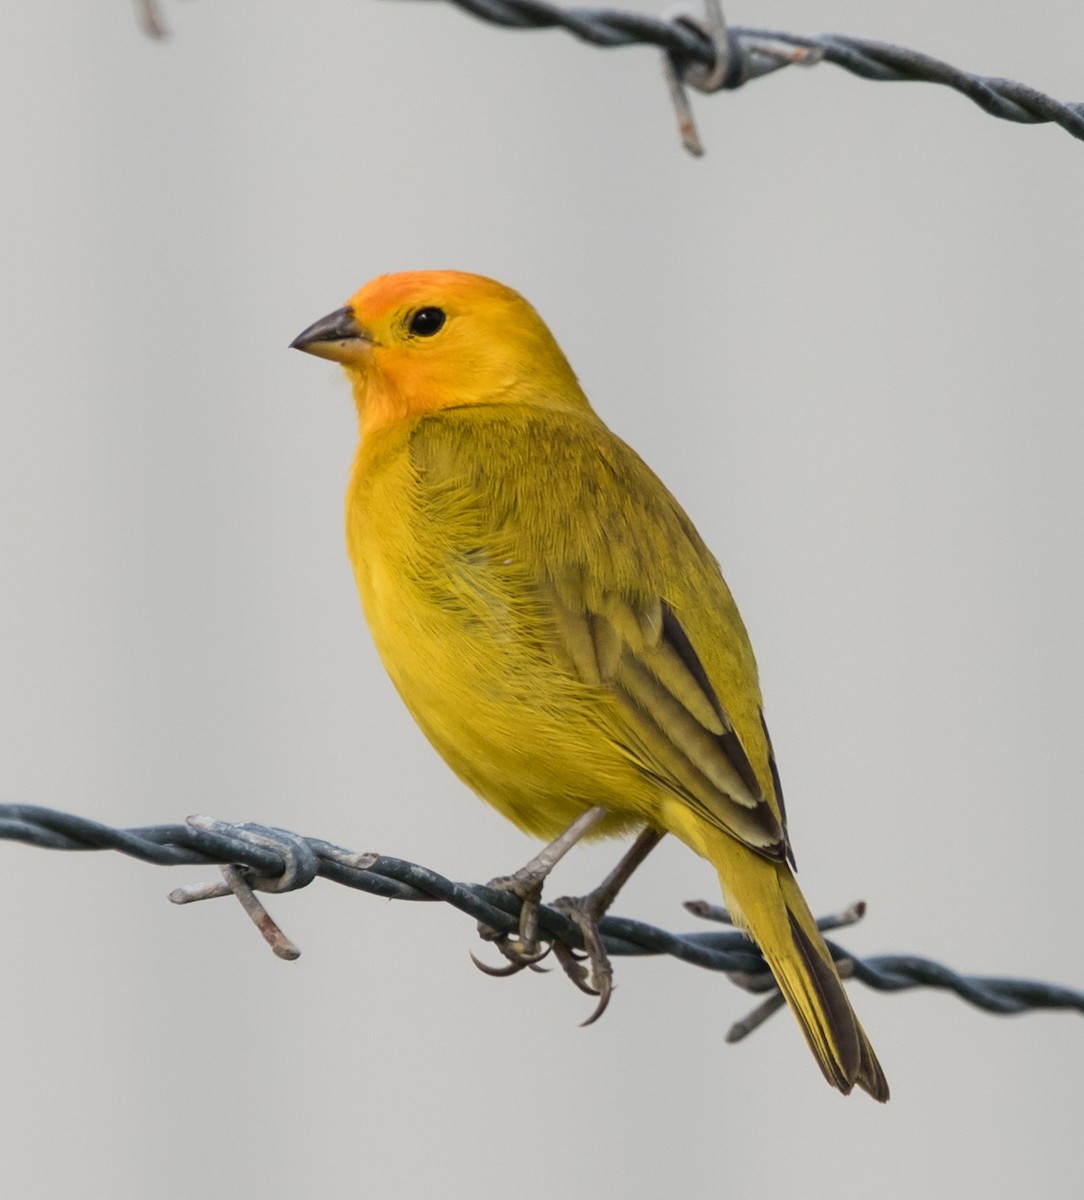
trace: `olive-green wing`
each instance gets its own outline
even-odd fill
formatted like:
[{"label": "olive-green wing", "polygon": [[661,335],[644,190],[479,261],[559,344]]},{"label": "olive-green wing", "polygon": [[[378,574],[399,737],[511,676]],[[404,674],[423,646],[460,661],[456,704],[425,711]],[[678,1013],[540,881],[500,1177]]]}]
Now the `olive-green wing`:
[{"label": "olive-green wing", "polygon": [[785,826],[765,797],[751,761],[693,646],[673,609],[661,598],[639,603],[598,591],[585,580],[583,569],[569,567],[549,572],[541,587],[570,668],[586,683],[607,688],[618,699],[630,733],[639,745],[644,767],[707,819],[765,857],[781,860],[789,855]]}]

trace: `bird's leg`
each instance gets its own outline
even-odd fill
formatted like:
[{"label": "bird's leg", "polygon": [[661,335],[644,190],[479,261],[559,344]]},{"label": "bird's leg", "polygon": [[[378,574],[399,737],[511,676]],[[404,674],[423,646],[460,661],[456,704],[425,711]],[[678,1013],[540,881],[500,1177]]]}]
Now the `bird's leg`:
[{"label": "bird's leg", "polygon": [[583,1024],[588,1025],[596,1021],[605,1011],[612,993],[612,968],[598,929],[598,923],[605,914],[626,882],[664,835],[663,831],[648,827],[642,830],[631,847],[600,885],[583,897],[562,897],[551,905],[575,924],[581,933],[589,969],[582,965],[583,960],[566,945],[558,941],[553,942],[554,952],[569,978],[582,990],[600,998],[593,1013]]},{"label": "bird's leg", "polygon": [[538,908],[545,879],[562,857],[603,819],[607,810],[595,805],[575,819],[559,836],[546,846],[522,868],[511,875],[492,879],[487,886],[504,891],[519,898],[521,902],[518,937],[499,931],[480,922],[478,928],[483,939],[493,942],[511,965],[497,970],[485,966],[472,956],[477,966],[486,973],[504,975],[515,973],[538,962],[549,950],[540,951],[538,936]]}]

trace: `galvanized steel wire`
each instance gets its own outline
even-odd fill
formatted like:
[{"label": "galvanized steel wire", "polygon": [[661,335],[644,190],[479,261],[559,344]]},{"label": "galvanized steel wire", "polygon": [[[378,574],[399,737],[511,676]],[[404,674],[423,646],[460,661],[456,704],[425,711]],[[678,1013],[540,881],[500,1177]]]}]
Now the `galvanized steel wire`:
[{"label": "galvanized steel wire", "polygon": [[1063,103],[1025,84],[1004,78],[986,77],[968,72],[920,52],[878,41],[835,34],[811,36],[755,28],[735,27],[726,28],[725,71],[712,88],[704,89],[690,74],[691,67],[714,68],[720,55],[702,23],[691,16],[677,15],[667,19],[614,9],[560,6],[545,0],[450,0],[454,5],[487,22],[508,28],[525,29],[561,28],[589,44],[605,48],[643,44],[663,50],[685,81],[703,90],[733,89],[786,66],[829,62],[864,79],[880,81],[921,81],[940,84],[961,92],[991,116],[1020,123],[1055,123],[1077,138],[1084,140],[1084,103]]},{"label": "galvanized steel wire", "polygon": [[[610,8],[563,7],[546,0],[448,0],[452,4],[482,20],[501,27],[524,30],[561,28],[580,40],[602,48],[639,45],[661,50],[684,145],[694,154],[703,153],[684,91],[686,85],[703,92],[735,89],[750,81],[788,66],[829,62],[864,79],[880,81],[917,81],[941,84],[962,93],[991,116],[1023,124],[1054,123],[1084,141],[1084,102],[1062,102],[1015,80],[973,74],[923,53],[885,42],[839,34],[803,35],[759,28],[726,26],[718,0],[705,0],[707,20],[690,11],[658,17]],[[137,17],[142,30],[154,39],[167,36],[157,0],[135,0]]]},{"label": "galvanized steel wire", "polygon": [[[454,882],[423,866],[386,855],[356,853],[327,841],[253,823],[235,824],[205,817],[192,817],[182,823],[120,829],[68,813],[32,805],[0,805],[0,838],[54,850],[113,850],[152,864],[171,866],[220,864],[227,881],[176,889],[170,896],[178,904],[237,892],[226,873],[232,870],[244,880],[245,888],[273,892],[295,890],[320,878],[388,899],[447,903],[492,928],[513,931],[517,924],[519,901],[489,886]],[[1074,1009],[1084,1014],[1084,992],[1039,981],[963,975],[943,965],[915,955],[881,955],[859,958],[830,941],[833,954],[846,968],[846,974],[877,990],[893,992],[920,987],[948,990],[970,1004],[996,1014],[1014,1014],[1041,1008]],[[668,955],[680,961],[726,973],[736,983],[755,992],[772,990],[771,976],[753,943],[736,931],[702,930],[678,935],[634,919],[606,916],[599,927],[610,956]],[[548,939],[557,938],[575,947],[582,944],[576,927],[558,912],[543,905],[539,923]],[[687,907],[698,915],[720,920],[722,911],[698,902]],[[824,918],[821,928],[832,929],[853,922],[853,916]],[[292,959],[298,953],[284,937],[275,952]],[[760,1021],[731,1035],[739,1037]]]}]

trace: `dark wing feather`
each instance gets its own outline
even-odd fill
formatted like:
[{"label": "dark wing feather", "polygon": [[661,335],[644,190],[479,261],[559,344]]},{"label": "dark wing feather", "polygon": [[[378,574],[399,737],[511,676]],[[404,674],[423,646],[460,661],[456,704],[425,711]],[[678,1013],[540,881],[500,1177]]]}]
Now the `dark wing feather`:
[{"label": "dark wing feather", "polygon": [[768,751],[768,765],[771,776],[775,798],[779,807],[781,823],[787,840],[786,853],[787,860],[792,868],[796,870],[796,862],[789,838],[786,834],[787,824],[785,804],[783,790],[771,739],[762,709],[760,715],[760,721]]},{"label": "dark wing feather", "polygon": [[570,665],[585,683],[607,688],[619,701],[631,733],[647,759],[647,769],[712,823],[769,859],[782,860],[788,852],[785,830],[765,798],[751,762],[690,641],[673,610],[661,599],[641,605],[612,596],[595,597],[589,605],[581,572],[572,568],[549,576],[543,590]]}]

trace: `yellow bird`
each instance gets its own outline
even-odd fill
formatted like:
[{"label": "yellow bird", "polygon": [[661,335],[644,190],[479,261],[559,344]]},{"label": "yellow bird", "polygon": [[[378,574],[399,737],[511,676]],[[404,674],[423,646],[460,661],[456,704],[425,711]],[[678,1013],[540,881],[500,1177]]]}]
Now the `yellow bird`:
[{"label": "yellow bird", "polygon": [[714,865],[730,915],[757,941],[828,1082],[846,1094],[856,1084],[880,1102],[888,1099],[888,1085],[794,877],[779,780],[764,717],[755,661],[743,623],[714,558],[666,486],[594,413],[566,358],[536,311],[515,291],[482,276],[442,270],[381,276],[299,336],[292,346],[343,364],[357,403],[360,439],[346,500],[347,541],[365,614],[383,662],[413,717],[446,761],[469,786],[526,832],[553,841],[526,868],[502,882],[523,899],[520,940],[497,939],[515,969],[534,960],[536,908],[544,875],[578,837],[641,831],[633,850],[597,892],[565,909],[583,931],[596,992],[609,996],[609,971],[595,925],[626,876],[666,831]]}]

